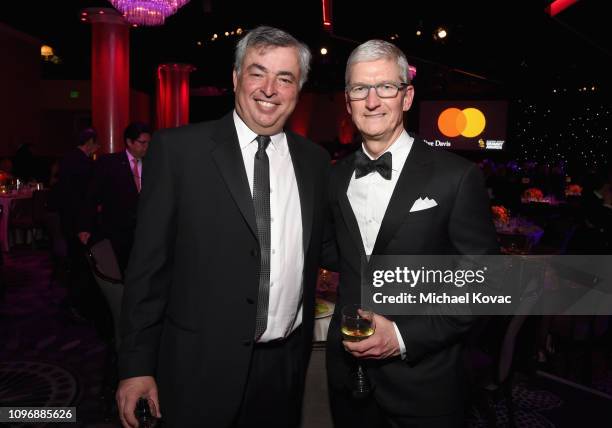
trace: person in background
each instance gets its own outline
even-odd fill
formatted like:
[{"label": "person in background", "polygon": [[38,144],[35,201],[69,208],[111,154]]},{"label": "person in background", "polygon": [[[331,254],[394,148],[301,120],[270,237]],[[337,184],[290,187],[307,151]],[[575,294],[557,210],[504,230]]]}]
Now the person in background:
[{"label": "person in background", "polygon": [[79,134],[77,144],[74,148],[67,152],[60,162],[58,183],[53,190],[53,202],[59,213],[61,225],[61,229],[66,240],[70,267],[67,281],[69,302],[72,314],[77,318],[81,319],[87,311],[86,306],[87,294],[91,286],[91,277],[85,255],[85,247],[78,237],[78,219],[88,186],[92,177],[94,163],[92,156],[99,148],[96,131],[92,127],[84,130]]},{"label": "person in background", "polygon": [[125,151],[103,155],[97,160],[92,179],[86,195],[83,213],[79,216],[78,233],[79,239],[84,246],[103,239],[109,239],[113,248],[122,274],[125,272],[133,243],[139,197],[142,185],[141,181],[143,160],[147,152],[152,134],[150,126],[144,123],[135,122],[128,125],[124,132]]},{"label": "person in background", "polygon": [[569,241],[567,250],[568,254],[610,254],[612,250],[612,166],[604,166],[590,176],[585,181],[580,200],[581,214],[573,235]]},{"label": "person in background", "polygon": [[13,175],[21,180],[25,183],[34,178],[35,178],[36,163],[36,159],[31,151],[30,144],[24,143],[19,146],[13,159]]}]

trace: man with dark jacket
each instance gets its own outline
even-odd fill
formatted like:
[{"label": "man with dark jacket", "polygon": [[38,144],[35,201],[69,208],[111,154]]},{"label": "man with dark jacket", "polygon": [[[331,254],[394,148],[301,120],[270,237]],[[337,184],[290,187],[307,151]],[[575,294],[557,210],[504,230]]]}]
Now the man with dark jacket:
[{"label": "man with dark jacket", "polygon": [[79,218],[79,239],[84,244],[90,243],[90,239],[94,242],[104,239],[109,239],[118,261],[121,272],[125,272],[133,243],[139,196],[141,188],[142,160],[146,154],[152,133],[150,127],[145,123],[133,122],[124,130],[125,151],[104,155],[97,161],[94,170],[93,178],[87,192],[83,213]]},{"label": "man with dark jacket", "polygon": [[59,213],[62,231],[66,240],[70,264],[68,280],[69,299],[73,309],[83,315],[84,310],[83,306],[89,279],[87,275],[89,269],[84,255],[85,247],[77,237],[78,229],[78,221],[81,209],[92,174],[94,163],[91,156],[98,150],[99,145],[96,141],[97,135],[94,129],[88,128],[81,132],[78,138],[77,146],[66,153],[59,166],[59,180],[53,191],[53,201]]},{"label": "man with dark jacket", "polygon": [[[430,147],[422,139],[407,134],[403,125],[403,113],[410,109],[414,96],[405,55],[391,43],[372,39],[357,47],[349,57],[346,74],[346,106],[363,138],[362,148],[333,166],[330,184],[330,201],[337,241],[340,277],[338,301],[327,336],[327,364],[331,409],[336,427],[462,427],[465,385],[462,372],[461,345],[475,317],[438,315],[426,316],[392,316],[374,315],[375,333],[361,342],[343,341],[340,331],[342,306],[361,303],[361,262],[369,255],[478,254],[497,253],[497,242],[483,180],[477,166],[453,154]],[[372,395],[361,401],[353,400],[347,387],[356,359],[362,362],[374,387]]]},{"label": "man with dark jacket", "polygon": [[236,109],[219,120],[156,132],[145,162],[143,190],[141,195],[135,241],[126,276],[121,326],[122,330],[117,398],[123,427],[135,427],[134,408],[139,397],[147,397],[156,416],[163,415],[164,427],[267,427],[290,428],[299,426],[301,404],[314,324],[314,292],[323,232],[329,157],[323,148],[283,128],[295,107],[300,89],[307,78],[311,54],[306,46],[282,30],[261,26],[250,31],[237,45],[233,76]]}]

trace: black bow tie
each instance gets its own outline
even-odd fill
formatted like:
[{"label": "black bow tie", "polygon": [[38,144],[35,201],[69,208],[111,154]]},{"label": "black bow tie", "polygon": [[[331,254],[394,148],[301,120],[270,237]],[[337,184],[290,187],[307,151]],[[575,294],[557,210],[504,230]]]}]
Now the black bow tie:
[{"label": "black bow tie", "polygon": [[392,169],[392,155],[389,151],[385,153],[376,160],[372,160],[362,151],[357,151],[355,159],[355,178],[358,179],[369,174],[371,171],[377,171],[384,179],[389,180],[391,179]]}]

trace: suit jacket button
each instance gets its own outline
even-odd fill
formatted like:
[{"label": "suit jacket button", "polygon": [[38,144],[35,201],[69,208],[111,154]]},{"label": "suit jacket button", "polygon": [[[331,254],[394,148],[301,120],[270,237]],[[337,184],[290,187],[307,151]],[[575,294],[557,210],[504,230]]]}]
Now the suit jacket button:
[{"label": "suit jacket button", "polygon": [[251,346],[252,342],[251,340],[244,340],[243,343],[244,346]]},{"label": "suit jacket button", "polygon": [[259,253],[257,249],[253,249],[251,250],[251,254],[253,257],[257,257],[259,254]]},{"label": "suit jacket button", "polygon": [[246,298],[246,302],[249,304],[254,304],[254,299],[250,298]]}]

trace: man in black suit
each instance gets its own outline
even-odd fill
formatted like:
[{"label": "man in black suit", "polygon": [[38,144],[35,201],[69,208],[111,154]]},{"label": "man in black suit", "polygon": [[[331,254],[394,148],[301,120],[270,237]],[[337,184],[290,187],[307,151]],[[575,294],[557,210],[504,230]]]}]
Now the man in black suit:
[{"label": "man in black suit", "polygon": [[[465,254],[495,253],[497,246],[487,196],[478,167],[452,154],[431,148],[420,139],[408,135],[403,126],[403,113],[410,108],[415,93],[410,81],[406,57],[397,47],[385,41],[371,40],[357,47],[349,58],[346,71],[346,106],[363,138],[362,147],[336,165],[331,172],[330,199],[338,247],[340,277],[339,298],[329,329],[327,343],[327,365],[332,413],[336,427],[368,426],[417,427],[457,427],[463,424],[464,393],[460,358],[461,342],[473,321],[472,317],[430,316],[375,316],[375,334],[360,342],[343,342],[340,331],[340,313],[343,306],[361,301],[361,260],[364,255]],[[356,358],[361,360],[374,387],[373,393],[363,401],[352,400],[347,386]]]},{"label": "man in black suit", "polygon": [[52,203],[59,212],[62,232],[66,241],[70,265],[68,279],[68,298],[74,315],[80,318],[88,311],[85,307],[89,299],[87,295],[90,284],[89,268],[84,254],[85,248],[77,237],[80,208],[85,198],[86,192],[91,179],[94,163],[92,159],[93,154],[98,150],[97,135],[94,129],[89,128],[82,131],[79,135],[77,145],[65,154],[59,165],[59,181],[52,191]]},{"label": "man in black suit", "polygon": [[94,129],[88,128],[79,134],[77,146],[66,153],[60,162],[59,167],[59,179],[54,191],[54,201],[60,214],[62,225],[62,229],[67,239],[77,239],[77,223],[80,209],[86,194],[88,186],[92,177],[94,162],[92,158],[93,154],[98,150],[97,135]]},{"label": "man in black suit", "polygon": [[152,133],[149,125],[137,121],[128,125],[124,132],[125,150],[121,152],[108,154],[100,157],[95,166],[92,180],[88,190],[82,214],[79,218],[79,239],[85,246],[92,238],[95,242],[104,239],[109,239],[115,253],[121,272],[124,274],[133,243],[139,195],[141,187],[142,161],[146,154]]},{"label": "man in black suit", "polygon": [[298,425],[307,364],[311,348],[314,311],[314,290],[323,231],[329,158],[324,149],[283,128],[295,105],[309,69],[310,53],[306,46],[281,30],[261,26],[250,32],[237,44],[233,76],[236,109],[219,120],[156,132],[145,162],[143,191],[141,195],[135,241],[127,272],[122,318],[122,345],[119,356],[120,383],[116,397],[124,427],[135,426],[133,411],[137,398],[147,397],[155,415],[162,413],[165,427],[293,427]]}]

